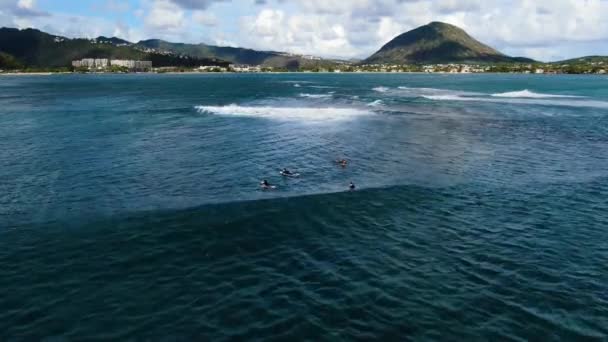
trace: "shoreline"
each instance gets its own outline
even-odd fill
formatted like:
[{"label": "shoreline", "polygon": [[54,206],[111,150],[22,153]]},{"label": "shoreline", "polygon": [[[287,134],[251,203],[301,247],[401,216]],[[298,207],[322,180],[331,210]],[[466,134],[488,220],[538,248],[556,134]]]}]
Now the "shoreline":
[{"label": "shoreline", "polygon": [[323,74],[333,74],[337,75],[344,74],[412,74],[439,75],[481,75],[485,74],[504,75],[536,75],[540,76],[571,75],[602,76],[607,77],[608,74],[594,73],[533,73],[511,72],[491,72],[461,73],[439,72],[382,72],[378,71],[342,72],[314,72],[296,71],[266,72],[206,72],[190,71],[178,72],[172,71],[170,72],[142,72],[124,73],[102,72],[91,73],[69,72],[0,72],[0,76],[41,76],[64,75],[143,75],[141,74],[150,75],[206,75],[229,74],[298,74],[306,75]]},{"label": "shoreline", "polygon": [[27,73],[19,72],[17,73],[0,73],[0,76],[26,76],[30,75],[35,76],[47,76],[57,74],[61,74],[63,73],[44,72],[37,72]]}]

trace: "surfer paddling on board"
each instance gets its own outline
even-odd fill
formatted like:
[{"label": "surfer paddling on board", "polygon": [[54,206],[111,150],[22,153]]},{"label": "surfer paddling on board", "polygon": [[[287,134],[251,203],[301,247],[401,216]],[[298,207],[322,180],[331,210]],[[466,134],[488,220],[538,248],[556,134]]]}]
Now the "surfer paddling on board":
[{"label": "surfer paddling on board", "polygon": [[264,190],[273,189],[276,187],[271,185],[270,185],[267,180],[264,179],[260,184],[260,185]]},{"label": "surfer paddling on board", "polygon": [[283,168],[280,172],[281,175],[285,177],[288,177],[295,178],[300,176],[300,174],[296,172],[293,172],[287,169],[288,168]]}]

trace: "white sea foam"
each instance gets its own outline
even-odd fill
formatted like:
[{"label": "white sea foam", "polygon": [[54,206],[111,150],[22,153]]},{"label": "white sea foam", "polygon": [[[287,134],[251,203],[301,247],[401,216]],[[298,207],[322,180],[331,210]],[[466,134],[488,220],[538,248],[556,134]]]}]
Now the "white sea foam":
[{"label": "white sea foam", "polygon": [[506,92],[502,93],[488,94],[456,90],[420,87],[420,88],[401,86],[397,89],[404,91],[405,94],[421,96],[426,98],[453,100],[455,96],[466,96],[464,97],[478,96],[482,97],[489,96],[499,98],[513,98],[534,99],[557,98],[585,98],[580,96],[553,94],[537,93],[526,89],[519,91]]},{"label": "white sea foam", "polygon": [[339,87],[331,86],[327,86],[315,85],[312,85],[308,86],[309,88],[326,89],[332,89],[337,88]]},{"label": "white sea foam", "polygon": [[509,98],[505,97],[501,98],[497,97],[481,97],[452,95],[428,95],[423,97],[431,100],[440,101],[458,101],[481,102],[512,104],[534,105],[551,106],[573,107],[582,108],[593,108],[608,109],[608,102],[603,101],[579,99],[563,99],[555,98],[551,99],[543,98]]},{"label": "white sea foam", "polygon": [[561,95],[554,94],[536,93],[526,89],[521,91],[492,94],[432,88],[411,88],[410,87],[397,87],[407,96],[421,97],[436,101],[457,101],[480,102],[531,105],[541,105],[571,107],[608,108],[608,102],[591,100],[583,96]]},{"label": "white sea foam", "polygon": [[224,106],[199,106],[195,107],[199,112],[209,114],[229,116],[256,117],[278,120],[317,121],[325,121],[346,120],[365,115],[370,115],[374,113],[366,109],[351,108],[329,107],[284,107],[262,106],[241,106],[234,104]]},{"label": "white sea foam", "polygon": [[527,89],[523,89],[525,90],[500,93],[490,95],[494,97],[513,98],[536,98],[540,99],[545,98],[581,98],[581,96],[566,95],[552,94],[537,93]]},{"label": "white sea foam", "polygon": [[330,94],[314,94],[304,93],[300,93],[299,95],[300,97],[311,98],[319,99],[322,98],[328,98],[332,96],[330,92]]},{"label": "white sea foam", "polygon": [[431,92],[442,91],[450,91],[448,90],[435,88],[417,87],[419,88],[413,87],[399,86],[398,89],[402,90],[421,91]]},{"label": "white sea foam", "polygon": [[367,106],[374,107],[380,106],[384,104],[383,103],[382,100],[375,100],[375,101],[368,103]]},{"label": "white sea foam", "polygon": [[441,101],[441,100],[456,101],[460,101],[475,100],[475,98],[469,98],[451,94],[448,94],[444,95],[423,95],[422,97],[427,99]]},{"label": "white sea foam", "polygon": [[419,88],[401,86],[397,88],[401,91],[398,94],[411,97],[424,97],[426,98],[438,96],[440,100],[442,96],[443,97],[449,98],[453,96],[459,96],[463,95],[468,96],[472,96],[485,95],[483,94],[457,90],[430,88],[421,87]]},{"label": "white sea foam", "polygon": [[384,93],[389,91],[389,88],[388,87],[378,86],[380,87],[376,87],[371,90],[373,90],[377,92],[381,92]]}]

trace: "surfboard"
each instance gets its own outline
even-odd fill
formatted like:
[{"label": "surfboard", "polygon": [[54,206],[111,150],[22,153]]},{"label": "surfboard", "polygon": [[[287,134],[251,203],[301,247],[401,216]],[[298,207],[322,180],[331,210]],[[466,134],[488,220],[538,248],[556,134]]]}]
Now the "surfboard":
[{"label": "surfboard", "polygon": [[280,174],[285,177],[289,177],[294,178],[298,177],[301,175],[298,173],[293,173],[289,174],[283,173],[281,170]]},{"label": "surfboard", "polygon": [[276,186],[271,185],[269,186],[260,185],[260,188],[263,190],[271,190],[276,189]]}]

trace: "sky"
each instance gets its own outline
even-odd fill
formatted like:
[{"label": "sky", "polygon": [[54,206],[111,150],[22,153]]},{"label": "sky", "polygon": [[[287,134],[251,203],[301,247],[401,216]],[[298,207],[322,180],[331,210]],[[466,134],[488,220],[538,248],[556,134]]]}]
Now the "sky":
[{"label": "sky", "polygon": [[608,0],[0,0],[0,26],[22,28],[32,27],[54,34],[72,38],[79,37],[115,36],[135,42],[144,39],[156,38],[180,42],[244,47],[346,59],[367,57],[397,35],[432,21],[441,21],[457,25],[479,40],[509,55],[528,57],[543,61],[552,61],[588,55],[608,55]]}]

